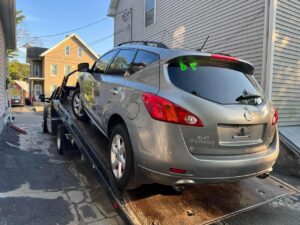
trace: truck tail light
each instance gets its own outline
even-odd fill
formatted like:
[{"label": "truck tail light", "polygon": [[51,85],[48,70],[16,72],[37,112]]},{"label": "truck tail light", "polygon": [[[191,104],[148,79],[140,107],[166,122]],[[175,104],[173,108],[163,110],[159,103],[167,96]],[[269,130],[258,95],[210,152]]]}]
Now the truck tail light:
[{"label": "truck tail light", "polygon": [[142,97],[146,108],[152,118],[162,121],[170,123],[180,124],[189,126],[193,126],[202,127],[204,126],[201,120],[195,115],[186,110],[170,101],[159,96],[149,93],[143,93]]}]

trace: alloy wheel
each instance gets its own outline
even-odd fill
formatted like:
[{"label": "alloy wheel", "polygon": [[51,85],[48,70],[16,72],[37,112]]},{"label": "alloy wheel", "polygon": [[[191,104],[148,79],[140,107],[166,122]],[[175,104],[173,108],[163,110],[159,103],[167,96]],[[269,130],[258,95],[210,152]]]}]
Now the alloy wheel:
[{"label": "alloy wheel", "polygon": [[117,179],[121,179],[124,174],[126,162],[126,157],[125,144],[123,139],[121,135],[117,134],[116,134],[113,139],[111,146],[111,162],[112,170],[114,175]]},{"label": "alloy wheel", "polygon": [[74,96],[73,105],[75,113],[79,116],[83,116],[82,102],[81,101],[80,93],[78,93]]}]

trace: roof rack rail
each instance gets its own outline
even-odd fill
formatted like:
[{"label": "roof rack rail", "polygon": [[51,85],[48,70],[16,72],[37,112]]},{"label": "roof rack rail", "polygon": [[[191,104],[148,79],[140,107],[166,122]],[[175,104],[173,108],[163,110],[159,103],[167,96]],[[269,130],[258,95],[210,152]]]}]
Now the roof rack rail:
[{"label": "roof rack rail", "polygon": [[129,42],[124,42],[117,45],[119,46],[126,45],[130,44],[143,45],[155,47],[166,48],[166,49],[168,48],[165,44],[161,42],[149,41],[127,41]]}]

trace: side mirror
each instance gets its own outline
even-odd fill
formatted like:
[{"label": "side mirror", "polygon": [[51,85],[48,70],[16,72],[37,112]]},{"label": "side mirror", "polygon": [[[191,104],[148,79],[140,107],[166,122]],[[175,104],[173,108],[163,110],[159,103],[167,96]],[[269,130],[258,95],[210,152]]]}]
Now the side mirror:
[{"label": "side mirror", "polygon": [[78,63],[78,68],[77,68],[79,72],[88,72],[89,70],[89,63],[80,63],[79,65]]}]

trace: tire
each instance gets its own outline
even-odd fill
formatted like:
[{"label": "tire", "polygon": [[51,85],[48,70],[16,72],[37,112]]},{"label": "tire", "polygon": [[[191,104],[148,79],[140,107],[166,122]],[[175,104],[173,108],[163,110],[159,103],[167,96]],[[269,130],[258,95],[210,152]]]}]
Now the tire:
[{"label": "tire", "polygon": [[48,115],[48,107],[46,106],[44,106],[43,115],[43,121],[42,125],[43,129],[43,133],[48,133],[47,121]]},{"label": "tire", "polygon": [[[109,143],[109,147],[110,151],[109,154],[110,168],[115,179],[117,186],[121,189],[133,189],[134,170],[134,166],[133,153],[131,142],[126,127],[122,124],[117,124],[112,130]],[[119,149],[116,146],[118,142],[119,139],[120,146],[124,147],[124,154],[120,155]],[[124,164],[120,161],[121,157]],[[119,166],[121,168],[119,171]]]},{"label": "tire", "polygon": [[80,96],[80,89],[76,89],[72,97],[72,109],[73,113],[77,119],[81,120],[82,121],[88,121],[89,119],[83,108],[82,102]]},{"label": "tire", "polygon": [[65,152],[67,148],[68,142],[68,141],[65,135],[67,132],[67,131],[64,125],[63,124],[59,124],[61,125],[58,125],[57,130],[57,142],[56,140],[57,148],[57,153],[61,155],[63,155]]}]

